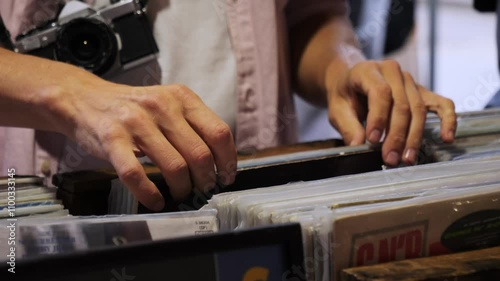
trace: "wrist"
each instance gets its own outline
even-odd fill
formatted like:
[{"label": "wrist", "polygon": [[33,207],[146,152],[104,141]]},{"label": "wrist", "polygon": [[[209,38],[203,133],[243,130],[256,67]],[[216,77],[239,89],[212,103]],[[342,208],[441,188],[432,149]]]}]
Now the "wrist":
[{"label": "wrist", "polygon": [[41,118],[45,123],[44,127],[38,129],[54,131],[68,136],[71,132],[70,129],[74,119],[71,113],[75,111],[71,109],[70,95],[73,95],[68,88],[61,85],[46,85],[39,88],[36,93],[36,97],[32,105],[37,110],[41,113]]},{"label": "wrist", "polygon": [[357,64],[365,60],[364,56],[359,48],[348,44],[341,44],[338,48],[337,55],[329,64],[325,71],[323,79],[324,86],[326,90],[327,96],[327,100],[330,93],[338,88],[340,81],[344,80],[351,69]]}]

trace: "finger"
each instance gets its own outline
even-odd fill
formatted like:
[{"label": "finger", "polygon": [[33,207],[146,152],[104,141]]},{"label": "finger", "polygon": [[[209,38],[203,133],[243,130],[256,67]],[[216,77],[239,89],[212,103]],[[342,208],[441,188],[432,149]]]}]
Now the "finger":
[{"label": "finger", "polygon": [[237,154],[236,149],[231,131],[228,125],[223,122],[215,113],[205,106],[199,97],[188,88],[182,87],[177,91],[183,94],[184,98],[188,98],[184,103],[185,116],[188,123],[203,140],[208,146],[212,153],[217,170],[218,175],[222,183],[227,185],[233,183],[236,175]]},{"label": "finger", "polygon": [[218,178],[223,184],[228,185],[234,182],[236,174],[237,160],[237,153],[230,127],[212,113],[208,111],[192,113],[188,118],[188,122],[201,137],[203,139],[210,149],[214,158]]},{"label": "finger", "polygon": [[380,72],[378,64],[374,62],[368,62],[359,67],[354,67],[349,79],[350,79],[351,88],[356,89],[367,96],[368,102],[368,112],[366,128],[366,133],[368,141],[374,144],[380,142],[382,136],[387,126],[392,105],[392,92],[390,87]]},{"label": "finger", "polygon": [[441,138],[444,142],[449,143],[453,142],[455,138],[455,133],[457,126],[457,116],[456,116],[454,103],[450,99],[437,95],[439,94],[434,93],[419,85],[418,89],[421,94],[425,104],[428,110],[435,113],[440,117],[441,123]]},{"label": "finger", "polygon": [[330,102],[328,111],[330,123],[334,126],[341,135],[345,143],[350,146],[363,144],[365,140],[365,134],[364,129],[362,125],[358,119],[358,115],[347,98],[337,94],[336,98],[330,100]]},{"label": "finger", "polygon": [[206,192],[215,187],[216,179],[214,159],[211,150],[201,138],[191,127],[181,115],[174,117],[170,117],[170,126],[162,126],[163,133],[172,144],[183,157],[188,165],[192,181],[194,187],[203,192]]},{"label": "finger", "polygon": [[114,167],[122,183],[130,190],[137,200],[149,209],[156,211],[161,211],[164,207],[164,198],[156,187],[148,178],[142,166],[134,155],[130,141],[125,138],[117,138],[106,145],[110,162]]},{"label": "finger", "polygon": [[165,137],[152,121],[149,125],[146,120],[143,125],[140,131],[135,133],[136,136],[135,141],[143,152],[158,166],[163,175],[168,186],[173,199],[176,200],[180,200],[186,198],[190,193],[192,189],[192,184],[190,176],[190,171],[187,163],[183,157],[169,141]]},{"label": "finger", "polygon": [[144,152],[139,149],[140,148],[135,147],[134,146],[132,150],[134,154],[137,158],[143,157],[145,156]]},{"label": "finger", "polygon": [[407,140],[407,136],[412,116],[411,115],[410,106],[405,89],[404,80],[399,64],[393,61],[384,61],[381,65],[381,71],[385,79],[390,86],[391,90],[393,103],[390,116],[389,126],[387,129],[387,135],[382,148],[383,157],[386,164],[393,166],[398,165],[401,160],[403,151]]},{"label": "finger", "polygon": [[408,164],[416,164],[417,159],[419,150],[421,145],[423,132],[424,131],[427,111],[423,100],[412,77],[408,73],[404,73],[405,87],[408,99],[410,104],[411,114],[412,117],[404,152],[403,157],[403,161]]}]

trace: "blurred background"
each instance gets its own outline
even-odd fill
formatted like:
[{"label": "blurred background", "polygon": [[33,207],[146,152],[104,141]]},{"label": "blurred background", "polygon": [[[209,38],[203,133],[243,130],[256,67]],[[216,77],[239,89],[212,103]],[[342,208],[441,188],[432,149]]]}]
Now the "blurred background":
[{"label": "blurred background", "polygon": [[[488,102],[500,88],[496,43],[496,13],[479,13],[473,6],[473,0],[351,0],[351,19],[356,29],[366,56],[370,58],[392,58],[400,62],[403,68],[412,73],[419,83],[454,101],[458,112],[482,110]],[[296,103],[298,108],[300,141],[309,141],[321,139],[339,137],[328,123],[326,110],[318,110],[297,98]]]},{"label": "blurred background", "polygon": [[[436,15],[436,52],[434,89],[437,93],[452,99],[455,103],[458,112],[481,110],[500,87],[500,80],[498,71],[496,41],[496,13],[481,13],[473,9],[473,0],[438,0]],[[430,85],[428,57],[430,52],[429,36],[430,30],[430,8],[432,4],[430,0],[420,0],[416,2],[417,47],[419,62],[419,79],[422,84]]]}]

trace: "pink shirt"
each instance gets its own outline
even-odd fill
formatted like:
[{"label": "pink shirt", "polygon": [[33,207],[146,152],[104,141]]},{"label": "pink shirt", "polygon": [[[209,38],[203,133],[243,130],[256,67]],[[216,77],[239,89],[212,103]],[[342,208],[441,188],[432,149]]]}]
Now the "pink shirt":
[{"label": "pink shirt", "polygon": [[[235,133],[237,149],[258,149],[296,142],[296,124],[290,79],[290,63],[288,57],[288,31],[290,27],[301,22],[305,18],[328,10],[343,14],[347,14],[347,5],[345,0],[217,0],[225,3],[231,39],[236,58],[237,68],[237,87],[238,103]],[[15,128],[0,128],[0,161],[1,173],[5,174],[8,168],[15,167],[18,174],[35,174],[48,176],[60,171],[94,168],[101,166],[102,162],[82,160],[90,158],[82,151],[70,146],[73,151],[67,159],[60,159],[63,151],[67,149],[64,137],[53,133]],[[55,17],[57,5],[60,1],[54,0],[39,1],[35,0],[1,0],[0,5],[0,13],[7,27],[13,36],[30,29],[40,23]]]}]

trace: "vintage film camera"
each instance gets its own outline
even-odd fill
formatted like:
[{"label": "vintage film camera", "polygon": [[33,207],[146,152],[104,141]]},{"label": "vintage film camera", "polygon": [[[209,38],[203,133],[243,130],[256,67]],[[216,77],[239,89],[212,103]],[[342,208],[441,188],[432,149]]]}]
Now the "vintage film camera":
[{"label": "vintage film camera", "polygon": [[82,3],[76,2],[84,8],[69,14],[59,16],[57,20],[43,27],[32,30],[19,36],[14,44],[15,52],[24,53],[72,64],[83,68],[106,79],[112,78],[113,76],[156,60],[158,49],[145,13],[143,1],[135,0],[113,1],[97,11]]}]

